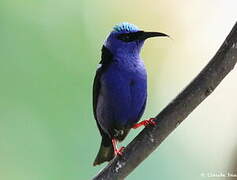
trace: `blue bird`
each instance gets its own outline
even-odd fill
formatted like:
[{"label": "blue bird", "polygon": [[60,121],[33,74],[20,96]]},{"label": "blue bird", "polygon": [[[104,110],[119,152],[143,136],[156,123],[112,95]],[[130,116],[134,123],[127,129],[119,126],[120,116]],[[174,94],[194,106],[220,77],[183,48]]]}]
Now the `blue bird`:
[{"label": "blue bird", "polygon": [[169,36],[159,32],[146,32],[141,30],[133,24],[125,23],[120,23],[114,27],[112,32],[110,33],[103,46],[101,60],[98,66],[93,86],[93,108],[94,116],[96,120],[98,128],[102,137],[101,146],[93,165],[97,165],[110,160],[116,155],[122,153],[123,147],[117,150],[117,141],[122,141],[127,135],[131,128],[136,128],[142,125],[154,124],[153,119],[143,121],[143,122],[136,124],[140,119],[144,112],[147,98],[147,73],[143,61],[140,57],[140,52],[145,40],[148,38],[160,36]]}]

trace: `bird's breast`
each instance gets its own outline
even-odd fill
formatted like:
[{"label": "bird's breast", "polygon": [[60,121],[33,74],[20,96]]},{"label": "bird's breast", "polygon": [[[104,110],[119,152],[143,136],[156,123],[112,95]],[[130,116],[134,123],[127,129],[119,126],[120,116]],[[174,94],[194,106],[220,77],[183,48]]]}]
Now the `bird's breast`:
[{"label": "bird's breast", "polygon": [[126,57],[122,57],[121,59],[121,57],[116,60],[117,65],[120,70],[131,74],[135,74],[143,76],[146,76],[146,71],[145,66],[143,60],[138,57],[134,56],[130,56]]}]

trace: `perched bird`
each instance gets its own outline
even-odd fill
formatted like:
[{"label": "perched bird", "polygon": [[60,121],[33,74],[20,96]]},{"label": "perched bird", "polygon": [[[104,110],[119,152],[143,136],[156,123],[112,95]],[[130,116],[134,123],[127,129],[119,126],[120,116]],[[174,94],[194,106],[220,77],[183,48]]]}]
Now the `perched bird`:
[{"label": "perched bird", "polygon": [[163,36],[169,36],[159,32],[146,32],[141,30],[133,24],[125,23],[120,23],[114,27],[112,32],[110,33],[103,46],[101,60],[98,66],[93,86],[93,108],[94,116],[96,120],[98,128],[102,137],[101,146],[93,165],[97,165],[110,160],[116,155],[122,153],[123,147],[117,150],[117,141],[122,141],[127,135],[131,128],[136,128],[142,125],[154,124],[153,119],[143,121],[143,122],[136,124],[143,114],[146,105],[147,93],[147,75],[143,60],[140,57],[140,52],[145,40],[152,37]]}]

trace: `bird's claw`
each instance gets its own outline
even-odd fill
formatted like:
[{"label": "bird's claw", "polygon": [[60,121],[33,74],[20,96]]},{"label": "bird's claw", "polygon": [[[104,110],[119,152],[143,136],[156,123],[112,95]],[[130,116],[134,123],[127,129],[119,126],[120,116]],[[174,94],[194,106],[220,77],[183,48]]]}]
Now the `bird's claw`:
[{"label": "bird's claw", "polygon": [[120,149],[116,149],[115,151],[115,155],[121,156],[122,155],[125,148],[126,147],[121,147]]},{"label": "bird's claw", "polygon": [[155,118],[151,118],[148,120],[144,120],[144,126],[151,125],[155,126],[157,123],[155,122]]},{"label": "bird's claw", "polygon": [[151,119],[142,121],[139,123],[133,125],[132,128],[135,129],[141,126],[145,126],[152,125],[154,126],[158,123],[155,122],[156,118],[149,118]]}]

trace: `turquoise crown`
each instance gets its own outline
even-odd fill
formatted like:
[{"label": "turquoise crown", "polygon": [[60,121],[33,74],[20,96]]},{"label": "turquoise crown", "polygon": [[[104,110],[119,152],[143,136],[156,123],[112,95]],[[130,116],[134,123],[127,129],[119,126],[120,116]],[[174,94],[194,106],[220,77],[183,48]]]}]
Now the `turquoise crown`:
[{"label": "turquoise crown", "polygon": [[122,22],[124,23],[120,23],[114,26],[113,29],[114,31],[119,32],[124,32],[122,31],[129,32],[134,32],[139,31],[139,28],[133,24],[131,24],[127,22]]}]

